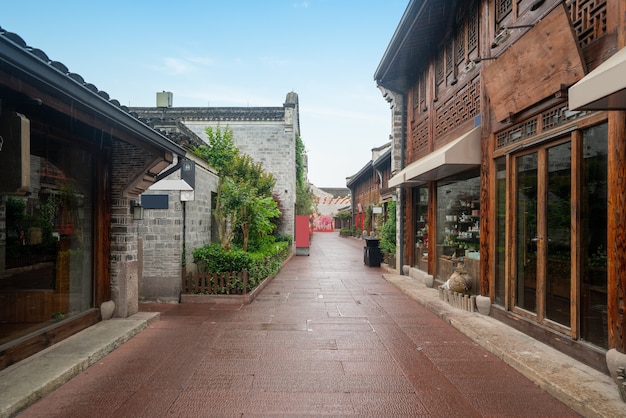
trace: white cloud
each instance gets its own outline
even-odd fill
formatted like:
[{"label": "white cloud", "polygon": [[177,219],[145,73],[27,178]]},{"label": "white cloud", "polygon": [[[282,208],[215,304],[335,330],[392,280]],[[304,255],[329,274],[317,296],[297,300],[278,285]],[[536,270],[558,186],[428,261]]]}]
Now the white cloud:
[{"label": "white cloud", "polygon": [[215,63],[210,58],[202,57],[192,57],[194,56],[182,58],[178,57],[168,57],[162,58],[162,64],[159,66],[153,65],[149,66],[154,70],[165,73],[169,75],[179,75],[188,74],[199,70],[204,67],[204,68],[212,66]]}]

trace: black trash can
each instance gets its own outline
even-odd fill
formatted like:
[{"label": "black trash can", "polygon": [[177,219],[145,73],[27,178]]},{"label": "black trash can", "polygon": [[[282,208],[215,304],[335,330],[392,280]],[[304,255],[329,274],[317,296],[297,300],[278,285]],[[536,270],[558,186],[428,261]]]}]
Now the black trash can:
[{"label": "black trash can", "polygon": [[364,248],[364,264],[370,267],[380,267],[382,259],[382,254],[379,247],[379,238],[365,238],[366,245]]}]

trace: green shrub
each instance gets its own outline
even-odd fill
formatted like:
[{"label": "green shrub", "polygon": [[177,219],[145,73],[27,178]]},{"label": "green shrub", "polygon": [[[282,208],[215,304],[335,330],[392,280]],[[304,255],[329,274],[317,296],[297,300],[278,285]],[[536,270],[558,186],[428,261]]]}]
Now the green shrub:
[{"label": "green shrub", "polygon": [[293,242],[293,237],[289,235],[278,235],[275,237],[275,241],[278,242],[287,242],[290,246]]},{"label": "green shrub", "polygon": [[201,248],[195,249],[193,252],[194,261],[200,270],[213,273],[232,272],[239,272],[250,268],[250,254],[240,249],[233,248],[229,251],[225,251],[219,243],[213,243]]},{"label": "green shrub", "polygon": [[[215,273],[232,272],[237,273],[244,270],[248,270],[248,291],[252,290],[265,279],[278,273],[284,260],[289,256],[291,249],[290,239],[289,240],[267,243],[257,251],[253,252],[246,252],[237,248],[232,248],[227,252],[217,243],[211,244],[193,251],[194,262],[198,265],[199,270],[210,273]],[[243,289],[243,283],[237,283],[237,288]],[[225,289],[222,289],[224,294],[229,292]]]},{"label": "green shrub", "polygon": [[384,254],[395,254],[396,250],[396,202],[390,202],[388,206],[388,218],[383,225],[381,233],[381,237],[379,246],[381,250]]},{"label": "green shrub", "polygon": [[267,245],[260,252],[250,253],[249,283],[251,289],[253,288],[266,278],[273,276],[279,272],[283,262],[289,254],[291,246],[287,241],[282,241]]},{"label": "green shrub", "polygon": [[341,230],[340,228],[340,233],[339,235],[343,237],[350,236],[352,235],[352,230],[349,228],[342,228]]}]

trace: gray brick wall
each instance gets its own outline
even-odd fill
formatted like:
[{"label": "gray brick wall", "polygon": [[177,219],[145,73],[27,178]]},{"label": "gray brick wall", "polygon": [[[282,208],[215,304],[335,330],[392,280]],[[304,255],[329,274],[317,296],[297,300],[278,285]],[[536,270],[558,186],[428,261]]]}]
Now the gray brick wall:
[{"label": "gray brick wall", "polygon": [[119,141],[112,141],[112,185],[111,218],[111,269],[110,273],[111,299],[116,303],[115,317],[127,317],[138,312],[138,283],[140,272],[138,261],[138,223],[132,220],[130,204],[133,197],[123,196],[124,188],[154,159],[154,155],[150,155],[133,145]]},{"label": "gray brick wall", "polygon": [[[283,121],[218,121],[194,120],[184,122],[186,126],[201,138],[207,138],[205,131],[206,127],[219,127],[223,129],[227,127],[232,130],[235,143],[242,153],[248,154],[257,162],[261,162],[265,170],[273,174],[276,180],[274,193],[281,201],[281,207],[283,211],[283,217],[279,233],[294,237],[296,185],[296,179],[295,152],[296,144],[295,140],[297,129]],[[293,115],[290,120],[295,124]]]},{"label": "gray brick wall", "polygon": [[[211,193],[217,191],[218,177],[201,162],[196,160],[196,168],[194,200],[181,201],[181,191],[147,191],[143,195],[168,194],[168,209],[144,209],[144,220],[139,222],[139,232],[142,254],[140,261],[142,266],[142,274],[139,280],[139,299],[143,301],[178,302],[181,289],[183,243],[185,243],[186,252],[187,270],[194,270],[191,255],[194,249],[203,246],[211,241]],[[168,180],[180,179],[180,170],[167,177]]]}]

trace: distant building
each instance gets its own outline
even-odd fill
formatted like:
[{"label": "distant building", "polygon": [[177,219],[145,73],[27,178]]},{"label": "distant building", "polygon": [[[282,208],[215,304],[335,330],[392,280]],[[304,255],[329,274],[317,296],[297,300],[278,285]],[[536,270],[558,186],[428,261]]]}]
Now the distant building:
[{"label": "distant building", "polygon": [[386,208],[386,203],[393,198],[393,189],[388,188],[388,182],[391,175],[391,144],[390,142],[382,146],[372,149],[372,160],[365,164],[361,170],[346,180],[347,186],[350,190],[352,198],[351,202],[352,206],[352,216],[353,224],[359,231],[376,232],[386,218],[387,213]]},{"label": "distant building", "polygon": [[334,229],[343,227],[338,223],[337,214],[343,209],[350,206],[351,198],[349,188],[321,188],[311,185],[312,192],[316,199],[315,204],[316,213],[313,217],[313,229],[319,231],[333,231]]}]

